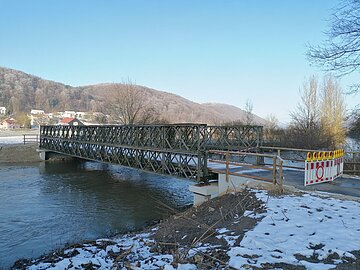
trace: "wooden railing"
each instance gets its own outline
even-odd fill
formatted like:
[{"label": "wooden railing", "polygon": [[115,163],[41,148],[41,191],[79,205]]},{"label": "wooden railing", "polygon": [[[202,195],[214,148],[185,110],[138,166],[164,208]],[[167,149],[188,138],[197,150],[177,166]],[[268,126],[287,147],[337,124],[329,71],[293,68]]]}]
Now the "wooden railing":
[{"label": "wooden railing", "polygon": [[359,175],[360,177],[360,151],[347,151],[349,152],[345,152],[344,172],[344,173],[348,174]]},{"label": "wooden railing", "polygon": [[27,144],[39,144],[40,138],[38,134],[23,134],[23,141],[24,145]]},{"label": "wooden railing", "polygon": [[[283,170],[283,164],[284,160],[280,156],[274,155],[257,153],[247,152],[242,152],[220,151],[210,150],[209,153],[218,155],[223,157],[223,159],[210,159],[207,161],[211,162],[225,165],[225,169],[211,169],[212,172],[225,174],[226,180],[229,181],[229,175],[239,176],[244,177],[250,178],[256,180],[264,181],[273,183],[275,186],[279,187],[282,192],[283,190],[284,179]],[[240,157],[240,161],[245,156],[252,156],[256,158],[267,158],[272,160],[271,166],[267,166],[250,164],[244,162],[240,162],[232,161],[235,157]],[[250,174],[239,171],[230,171],[230,165],[242,167],[248,169],[259,169],[267,171],[272,171],[272,177],[268,178]]]}]

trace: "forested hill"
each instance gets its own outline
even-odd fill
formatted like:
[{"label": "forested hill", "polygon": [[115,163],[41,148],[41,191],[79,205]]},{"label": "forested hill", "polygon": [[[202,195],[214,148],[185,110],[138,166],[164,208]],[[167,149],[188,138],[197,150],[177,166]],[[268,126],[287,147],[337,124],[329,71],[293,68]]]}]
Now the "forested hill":
[{"label": "forested hill", "polygon": [[[5,106],[9,113],[28,112],[32,109],[39,109],[47,112],[52,112],[68,110],[92,112],[101,112],[106,113],[107,103],[109,100],[108,94],[116,84],[103,84],[75,87],[47,80],[16,70],[0,67],[0,106]],[[212,103],[201,104],[193,102],[177,95],[140,86],[138,86],[141,90],[147,101],[152,107],[156,109],[162,119],[166,120],[171,123],[179,123],[192,122],[214,124],[219,124],[227,122],[238,121],[245,122],[246,114],[242,109],[231,105]],[[265,120],[253,114],[254,123],[259,124],[263,124]]]},{"label": "forested hill", "polygon": [[0,106],[5,106],[10,113],[24,112],[28,112],[32,109],[41,109],[47,112],[60,111],[67,109],[80,110],[78,111],[89,110],[91,101],[96,101],[94,97],[90,96],[82,87],[73,87],[59,83],[42,79],[38,77],[30,75],[20,71],[0,67]]}]

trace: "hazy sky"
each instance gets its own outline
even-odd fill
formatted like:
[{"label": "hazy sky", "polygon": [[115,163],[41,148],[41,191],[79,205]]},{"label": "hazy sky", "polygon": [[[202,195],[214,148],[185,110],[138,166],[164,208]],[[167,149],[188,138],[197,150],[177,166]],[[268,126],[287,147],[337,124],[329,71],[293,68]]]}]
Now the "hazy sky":
[{"label": "hazy sky", "polygon": [[[120,82],[129,77],[138,84],[180,95],[196,102],[213,102],[226,103],[244,108],[247,98],[252,101],[255,113],[263,117],[271,113],[276,115],[281,122],[289,122],[289,112],[293,110],[299,100],[299,89],[310,74],[322,75],[322,71],[315,67],[311,67],[306,59],[307,44],[319,44],[325,40],[325,35],[332,10],[338,4],[338,0],[250,0],[126,0],[99,0],[95,1],[85,0],[0,0],[0,66],[12,68],[45,78],[74,86],[108,82]],[[341,83],[344,89],[352,82],[359,79],[357,73],[343,79]],[[359,95],[346,98],[350,107],[358,103]]]}]

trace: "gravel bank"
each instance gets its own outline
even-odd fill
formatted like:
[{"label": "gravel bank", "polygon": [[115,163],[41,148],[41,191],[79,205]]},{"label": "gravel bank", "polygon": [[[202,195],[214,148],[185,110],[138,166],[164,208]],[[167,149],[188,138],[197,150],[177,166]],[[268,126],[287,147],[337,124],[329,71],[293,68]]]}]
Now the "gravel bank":
[{"label": "gravel bank", "polygon": [[21,144],[12,144],[10,145],[6,145],[0,146],[0,163],[21,163],[36,162],[40,162],[41,160],[39,154],[36,150],[38,145],[34,144],[29,144],[25,145]]}]

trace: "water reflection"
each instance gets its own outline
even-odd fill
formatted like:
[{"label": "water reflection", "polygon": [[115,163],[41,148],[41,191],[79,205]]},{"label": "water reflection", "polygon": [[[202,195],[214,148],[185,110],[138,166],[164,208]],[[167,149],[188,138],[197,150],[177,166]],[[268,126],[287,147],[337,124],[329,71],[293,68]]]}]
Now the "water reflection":
[{"label": "water reflection", "polygon": [[44,163],[34,166],[8,166],[0,165],[0,267],[8,266],[18,258],[37,256],[52,249],[60,247],[67,243],[72,243],[89,239],[94,239],[141,228],[150,222],[161,218],[167,214],[164,208],[160,206],[159,201],[174,208],[178,208],[191,203],[192,198],[187,188],[191,181],[142,172],[117,166],[88,162]]}]

